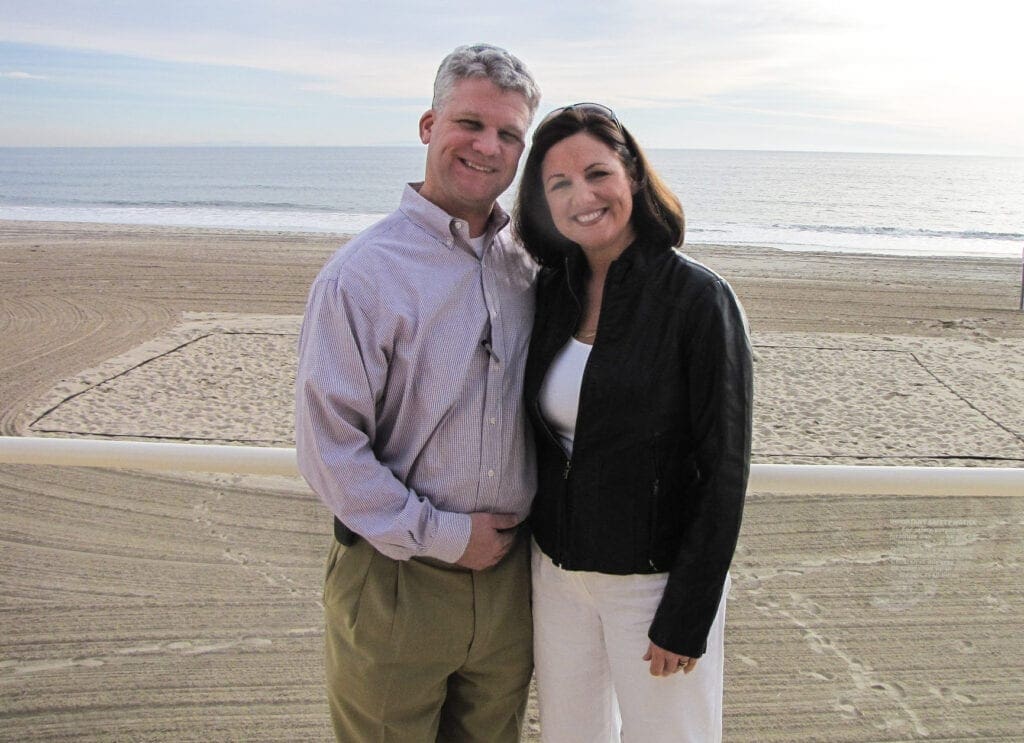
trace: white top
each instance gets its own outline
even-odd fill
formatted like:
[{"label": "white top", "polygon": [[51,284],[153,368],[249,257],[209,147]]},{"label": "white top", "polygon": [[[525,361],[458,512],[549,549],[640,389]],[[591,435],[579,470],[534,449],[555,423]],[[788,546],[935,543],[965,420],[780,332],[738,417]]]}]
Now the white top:
[{"label": "white top", "polygon": [[578,411],[582,377],[592,346],[571,338],[554,359],[543,382],[539,395],[540,411],[571,456]]}]

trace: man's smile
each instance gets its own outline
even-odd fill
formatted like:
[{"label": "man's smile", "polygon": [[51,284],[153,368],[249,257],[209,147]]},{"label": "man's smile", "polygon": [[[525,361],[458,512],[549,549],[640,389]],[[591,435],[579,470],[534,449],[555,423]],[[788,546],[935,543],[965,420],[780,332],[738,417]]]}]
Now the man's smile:
[{"label": "man's smile", "polygon": [[468,168],[478,172],[489,174],[496,172],[496,169],[475,163],[464,158],[458,158],[460,162]]}]

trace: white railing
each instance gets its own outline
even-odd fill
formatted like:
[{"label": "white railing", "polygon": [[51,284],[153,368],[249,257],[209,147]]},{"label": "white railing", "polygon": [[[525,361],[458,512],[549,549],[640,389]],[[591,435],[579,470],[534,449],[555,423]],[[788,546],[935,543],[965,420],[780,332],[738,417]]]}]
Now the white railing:
[{"label": "white railing", "polygon": [[295,448],[257,447],[176,443],[47,438],[40,437],[0,437],[0,463],[5,463],[156,470],[215,472],[265,475],[298,476]]},{"label": "white railing", "polygon": [[[26,437],[0,437],[0,463],[154,470],[219,472],[265,475],[298,476],[295,448],[261,447]],[[786,494],[816,494],[952,496],[1024,496],[1024,468],[927,467],[752,464],[748,491]]]}]

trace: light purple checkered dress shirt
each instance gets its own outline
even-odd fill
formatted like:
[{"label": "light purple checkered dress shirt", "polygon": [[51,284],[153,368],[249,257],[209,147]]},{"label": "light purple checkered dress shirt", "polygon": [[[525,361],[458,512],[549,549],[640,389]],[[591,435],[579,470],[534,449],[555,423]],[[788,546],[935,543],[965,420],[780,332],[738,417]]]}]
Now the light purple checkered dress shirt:
[{"label": "light purple checkered dress shirt", "polygon": [[424,555],[452,563],[462,556],[470,536],[470,512],[511,513],[525,519],[535,490],[534,454],[522,401],[522,378],[533,316],[535,268],[526,253],[507,236],[508,215],[495,205],[479,258],[469,241],[468,226],[419,195],[417,183],[405,188],[399,209],[340,249],[324,267],[312,286],[300,337],[296,397],[296,438],[300,471],[315,492],[342,522],[384,554],[399,560]]}]

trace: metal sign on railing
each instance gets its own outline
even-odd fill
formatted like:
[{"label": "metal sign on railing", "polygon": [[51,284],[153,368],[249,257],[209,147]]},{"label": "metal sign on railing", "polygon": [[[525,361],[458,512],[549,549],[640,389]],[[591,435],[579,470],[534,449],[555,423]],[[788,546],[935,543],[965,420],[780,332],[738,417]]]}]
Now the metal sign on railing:
[{"label": "metal sign on railing", "polygon": [[[0,463],[157,470],[219,472],[264,475],[298,476],[295,448],[258,447],[31,437],[0,437]],[[752,464],[748,491],[783,494],[918,495],[935,496],[1024,496],[1024,468],[931,467]]]}]

